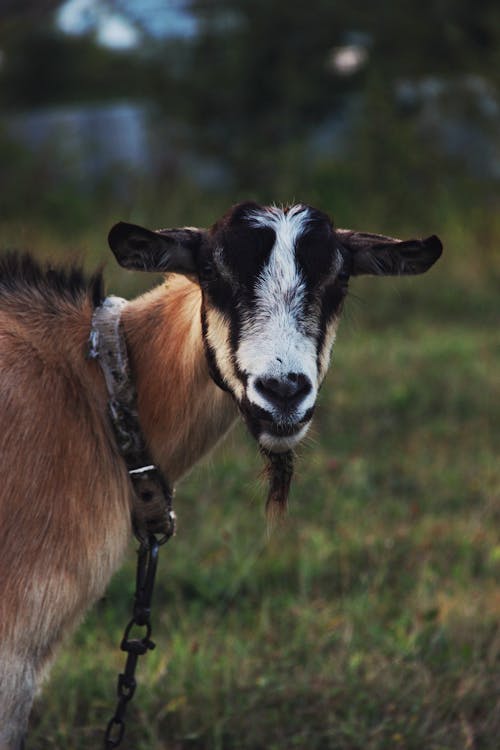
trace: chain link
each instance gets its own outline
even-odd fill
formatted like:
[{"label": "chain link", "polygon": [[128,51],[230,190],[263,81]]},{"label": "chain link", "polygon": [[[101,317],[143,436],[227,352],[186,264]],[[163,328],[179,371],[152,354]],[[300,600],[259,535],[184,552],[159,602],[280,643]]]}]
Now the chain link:
[{"label": "chain link", "polygon": [[[157,566],[160,543],[166,542],[169,537],[158,540],[154,534],[150,534],[146,542],[141,540],[138,552],[136,579],[136,588],[134,597],[133,616],[127,625],[120,646],[121,650],[127,653],[124,671],[118,675],[117,690],[118,702],[113,716],[108,723],[105,731],[104,746],[106,750],[118,747],[121,743],[125,730],[125,723],[124,719],[128,703],[132,700],[137,686],[135,674],[138,658],[154,648],[155,644],[151,639],[152,630],[150,621],[152,596]],[[144,636],[140,637],[131,637],[134,628],[145,628]]]}]

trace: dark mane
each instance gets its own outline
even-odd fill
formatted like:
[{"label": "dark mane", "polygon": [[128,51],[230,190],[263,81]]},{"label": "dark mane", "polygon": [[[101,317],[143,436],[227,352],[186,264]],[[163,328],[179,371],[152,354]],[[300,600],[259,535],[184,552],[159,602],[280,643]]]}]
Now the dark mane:
[{"label": "dark mane", "polygon": [[87,278],[82,269],[76,266],[63,267],[47,263],[42,264],[35,260],[28,252],[9,251],[0,255],[0,303],[5,301],[6,297],[14,297],[28,293],[32,291],[45,298],[49,304],[59,301],[64,301],[79,305],[86,298],[90,298],[94,307],[99,306],[104,298],[104,285],[101,270]]}]

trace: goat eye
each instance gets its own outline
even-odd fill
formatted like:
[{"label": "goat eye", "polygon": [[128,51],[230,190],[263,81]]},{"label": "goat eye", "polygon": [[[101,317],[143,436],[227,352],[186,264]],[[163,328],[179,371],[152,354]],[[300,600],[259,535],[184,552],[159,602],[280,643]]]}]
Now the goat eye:
[{"label": "goat eye", "polygon": [[212,262],[207,261],[201,266],[200,273],[200,278],[204,281],[211,281],[216,277],[216,273],[214,265]]}]

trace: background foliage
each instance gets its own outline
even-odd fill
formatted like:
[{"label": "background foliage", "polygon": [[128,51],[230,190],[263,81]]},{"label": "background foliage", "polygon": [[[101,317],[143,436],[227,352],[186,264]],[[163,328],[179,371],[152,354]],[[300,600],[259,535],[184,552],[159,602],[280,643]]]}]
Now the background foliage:
[{"label": "background foliage", "polygon": [[[389,1],[377,6],[358,0],[310,0],[306,7],[289,2],[193,1],[185,6],[196,21],[196,32],[183,35],[159,34],[172,2],[101,2],[80,35],[64,34],[57,25],[59,1],[3,3],[0,12],[0,243],[64,260],[79,257],[89,269],[107,258],[105,233],[119,217],[153,226],[209,224],[238,199],[310,203],[331,213],[340,225],[404,236],[439,233],[446,253],[429,275],[418,279],[368,279],[354,284],[311,438],[301,447],[288,524],[268,538],[262,512],[264,490],[257,478],[261,469],[254,445],[242,429],[178,489],[179,534],[164,552],[156,600],[155,633],[159,645],[141,668],[125,748],[368,750],[495,750],[500,734],[499,620],[500,414],[498,286],[500,279],[499,159],[500,7],[492,0]],[[95,748],[113,706],[115,677],[123,658],[117,647],[131,606],[134,548],[130,558],[61,656],[35,709],[28,748]],[[140,168],[120,163],[90,179],[74,169],[71,154],[55,141],[37,150],[15,137],[8,119],[34,111],[92,105],[125,99],[146,104],[154,157]],[[98,43],[99,24],[106,14],[119,14],[137,33],[137,46],[113,50]],[[117,270],[109,262],[106,273],[111,291],[132,295],[152,282]],[[365,60],[348,75],[335,67],[335,53],[350,46],[361,51]]]}]

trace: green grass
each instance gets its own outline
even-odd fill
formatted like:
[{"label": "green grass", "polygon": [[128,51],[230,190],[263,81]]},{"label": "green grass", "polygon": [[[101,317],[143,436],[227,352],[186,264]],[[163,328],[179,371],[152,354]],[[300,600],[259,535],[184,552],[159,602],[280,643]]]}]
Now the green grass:
[{"label": "green grass", "polygon": [[[162,551],[154,611],[154,636],[158,647],[139,663],[137,693],[129,708],[124,748],[143,750],[497,750],[500,736],[500,633],[499,629],[500,517],[500,342],[497,281],[500,268],[491,245],[471,250],[451,223],[449,252],[430,276],[412,280],[372,279],[354,283],[327,381],[323,388],[312,435],[300,450],[288,521],[269,537],[262,512],[265,489],[258,477],[262,466],[255,446],[240,426],[220,451],[195,470],[177,490],[178,536]],[[117,648],[129,614],[133,585],[134,547],[131,543],[129,559],[111,583],[106,599],[98,604],[63,651],[34,710],[28,747],[40,750],[64,747],[81,750],[100,747],[103,728],[114,709],[116,676],[125,657]]]}]

